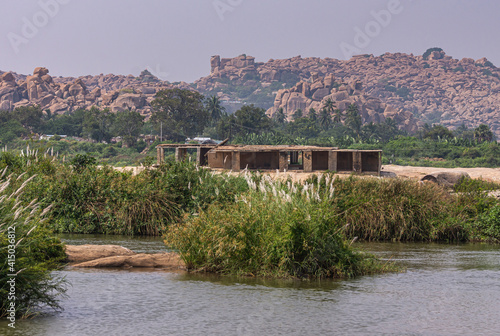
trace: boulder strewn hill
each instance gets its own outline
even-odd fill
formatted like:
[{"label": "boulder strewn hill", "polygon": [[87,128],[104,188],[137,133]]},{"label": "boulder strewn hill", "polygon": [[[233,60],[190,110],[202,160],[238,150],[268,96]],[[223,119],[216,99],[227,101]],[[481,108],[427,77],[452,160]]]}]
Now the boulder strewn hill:
[{"label": "boulder strewn hill", "polygon": [[348,83],[340,82],[336,81],[335,75],[330,74],[325,77],[320,77],[314,74],[309,81],[302,81],[290,89],[283,89],[278,91],[274,102],[274,106],[267,111],[268,116],[273,116],[278,109],[283,109],[284,114],[290,119],[293,113],[299,109],[303,111],[306,116],[311,108],[318,112],[322,109],[327,107],[327,101],[331,99],[336,109],[340,110],[341,114],[344,116],[350,104],[357,104],[363,123],[373,122],[376,123],[382,123],[388,118],[393,119],[401,128],[411,132],[418,131],[417,122],[412,113],[400,108],[399,109],[385,103],[381,99],[368,95],[363,89],[363,85],[361,81],[352,80]]},{"label": "boulder strewn hill", "polygon": [[[50,110],[54,115],[83,108],[89,108],[93,106],[110,108],[114,112],[126,110],[136,110],[144,115],[149,115],[151,111],[150,103],[154,98],[155,94],[160,90],[174,87],[170,83],[159,80],[150,74],[143,72],[140,77],[111,75],[87,76],[77,78],[67,77],[53,77],[49,75],[49,70],[42,67],[37,67],[31,76],[23,76],[9,72],[0,74],[0,110],[6,110],[10,111],[17,107],[32,105],[38,105],[45,110]],[[186,83],[183,87],[189,87]]]},{"label": "boulder strewn hill", "polygon": [[[459,60],[446,55],[440,48],[431,48],[422,56],[399,53],[387,53],[380,56],[366,55],[355,56],[346,61],[329,58],[303,58],[299,56],[287,59],[256,62],[254,57],[243,55],[233,58],[211,57],[211,73],[191,85],[184,82],[173,84],[161,80],[144,71],[140,77],[115,75],[84,76],[79,78],[65,77],[51,77],[46,68],[37,68],[31,76],[0,72],[0,109],[11,110],[16,107],[37,104],[55,114],[93,106],[108,107],[114,112],[131,108],[145,115],[152,113],[150,103],[159,90],[175,87],[197,90],[206,95],[217,95],[228,104],[236,108],[245,103],[251,103],[269,110],[269,115],[282,106],[289,117],[295,108],[302,108],[306,114],[308,108],[322,106],[323,99],[332,98],[340,109],[347,102],[360,102],[364,118],[368,121],[382,120],[390,116],[398,121],[404,129],[412,130],[426,123],[439,123],[452,128],[465,124],[469,127],[476,127],[482,123],[488,124],[496,135],[500,138],[500,70],[485,58],[477,60],[466,58]],[[361,89],[352,88],[353,83],[359,83]],[[327,84],[332,80],[335,84]]]},{"label": "boulder strewn hill", "polygon": [[203,93],[217,93],[225,100],[243,100],[249,103],[257,103],[266,108],[275,107],[275,95],[283,88],[291,89],[299,81],[307,82],[313,77],[324,77],[331,74],[340,82],[349,83],[353,81],[360,81],[365,89],[366,94],[380,99],[385,104],[395,109],[411,112],[418,121],[418,125],[425,123],[439,123],[452,128],[464,124],[470,127],[475,127],[482,123],[487,123],[500,138],[500,69],[484,58],[476,61],[468,58],[458,60],[448,56],[440,48],[433,48],[421,56],[399,53],[387,53],[380,56],[366,55],[355,56],[346,61],[328,58],[303,58],[299,56],[288,59],[278,60],[272,59],[265,63],[257,63],[253,57],[243,55],[230,59],[214,56],[211,60],[211,74],[195,82],[197,89]]}]

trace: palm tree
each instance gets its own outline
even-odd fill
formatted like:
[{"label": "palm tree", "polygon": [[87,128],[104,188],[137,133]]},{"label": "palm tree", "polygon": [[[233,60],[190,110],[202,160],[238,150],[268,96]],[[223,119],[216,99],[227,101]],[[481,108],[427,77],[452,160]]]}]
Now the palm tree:
[{"label": "palm tree", "polygon": [[333,122],[337,124],[341,123],[342,119],[342,113],[340,109],[335,109],[334,113]]},{"label": "palm tree", "polygon": [[311,121],[315,122],[317,119],[317,114],[315,109],[310,107],[308,116]]},{"label": "palm tree", "polygon": [[331,100],[333,99],[329,98],[325,101],[324,106],[325,109],[331,114],[335,108],[335,103]]},{"label": "palm tree", "polygon": [[211,119],[214,124],[219,120],[220,120],[223,115],[225,115],[225,109],[221,104],[220,99],[216,96],[215,95],[210,97],[206,100],[206,107]]},{"label": "palm tree", "polygon": [[330,113],[325,107],[320,111],[319,118],[319,123],[321,127],[325,130],[326,130],[330,127],[331,123],[331,118]]},{"label": "palm tree", "polygon": [[284,124],[286,119],[283,108],[281,106],[273,115],[273,117],[279,125],[280,124]]},{"label": "palm tree", "polygon": [[362,124],[362,119],[359,113],[358,105],[354,104],[350,104],[347,110],[347,115],[345,123],[345,126],[349,127],[358,137],[360,133]]},{"label": "palm tree", "polygon": [[480,124],[477,128],[474,129],[474,139],[478,141],[478,142],[482,142],[486,141],[487,142],[491,142],[493,139],[493,133],[490,129],[488,125],[484,124]]}]

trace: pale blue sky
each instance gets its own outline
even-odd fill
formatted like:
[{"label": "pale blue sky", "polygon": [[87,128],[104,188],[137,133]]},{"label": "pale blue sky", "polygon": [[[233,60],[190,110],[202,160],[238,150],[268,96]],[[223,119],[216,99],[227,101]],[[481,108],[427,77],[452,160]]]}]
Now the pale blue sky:
[{"label": "pale blue sky", "polygon": [[[344,59],[346,54],[341,50],[341,45],[350,45],[364,53],[379,55],[387,51],[421,54],[429,47],[441,47],[450,55],[456,58],[470,57],[476,59],[485,57],[500,67],[500,49],[498,33],[500,29],[500,0],[465,0],[398,0],[370,0],[141,0],[1,0],[0,5],[0,70],[29,74],[37,66],[47,66],[53,76],[76,76],[102,73],[129,74],[138,75],[141,69],[148,68],[164,80],[191,82],[210,73],[209,57],[217,53],[224,57],[233,57],[243,53],[255,56],[257,61],[292,57],[296,55],[339,58]],[[372,11],[379,12],[392,7],[394,14],[382,24],[376,23]],[[365,33],[367,25],[372,30],[369,37],[356,47],[355,41],[356,27]]]}]

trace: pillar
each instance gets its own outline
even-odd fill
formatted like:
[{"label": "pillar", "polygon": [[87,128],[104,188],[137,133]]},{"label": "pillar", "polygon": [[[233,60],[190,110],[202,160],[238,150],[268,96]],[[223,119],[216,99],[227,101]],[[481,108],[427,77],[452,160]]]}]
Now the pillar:
[{"label": "pillar", "polygon": [[356,151],[352,153],[353,157],[353,171],[357,173],[361,173],[362,171],[362,165],[361,152],[357,151]]},{"label": "pillar", "polygon": [[164,148],[158,147],[157,148],[157,164],[160,165],[163,163],[162,157],[163,149]]},{"label": "pillar", "polygon": [[239,172],[240,170],[241,165],[240,164],[240,152],[236,151],[234,152],[232,152],[232,170],[235,172]]},{"label": "pillar", "polygon": [[312,162],[312,151],[304,151],[303,154],[303,166],[304,172],[311,172],[313,171]]},{"label": "pillar", "polygon": [[337,170],[338,153],[335,151],[330,151],[328,154],[328,170],[334,172],[332,171],[336,172]]},{"label": "pillar", "polygon": [[175,150],[175,158],[177,162],[182,161],[185,159],[187,153],[187,149],[186,148],[182,148],[178,147]]},{"label": "pillar", "polygon": [[286,170],[288,170],[288,152],[279,152],[279,171],[283,172]]}]

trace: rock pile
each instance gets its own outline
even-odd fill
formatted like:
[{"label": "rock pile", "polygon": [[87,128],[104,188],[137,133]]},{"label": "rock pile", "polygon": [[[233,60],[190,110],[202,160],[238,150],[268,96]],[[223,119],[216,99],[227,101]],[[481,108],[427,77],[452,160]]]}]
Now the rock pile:
[{"label": "rock pile", "polygon": [[[33,75],[25,77],[9,72],[0,75],[0,110],[6,110],[11,111],[15,108],[24,106],[37,105],[44,110],[49,110],[54,114],[58,114],[79,109],[85,109],[94,106],[102,108],[109,108],[113,112],[128,110],[135,110],[144,115],[150,115],[151,111],[150,104],[157,92],[164,89],[172,88],[172,85],[149,76],[136,78],[132,76],[120,76],[110,75],[88,76],[77,78],[54,78],[49,75],[49,70],[39,66],[33,71]],[[178,86],[188,87],[185,83]]]},{"label": "rock pile", "polygon": [[[245,87],[253,86],[258,83],[256,91],[269,86],[275,82],[287,84],[294,80],[293,84],[299,81],[308,81],[312,77],[326,77],[332,74],[339,82],[348,83],[355,81],[361,82],[367,95],[380,99],[387,106],[391,106],[397,111],[409,111],[416,117],[418,126],[428,123],[440,123],[448,127],[454,128],[463,124],[469,127],[476,127],[482,123],[488,124],[499,138],[500,134],[500,70],[484,58],[477,60],[466,58],[459,60],[447,55],[442,51],[434,51],[427,57],[398,53],[387,53],[380,56],[366,55],[355,56],[346,61],[329,58],[304,58],[300,56],[281,60],[270,60],[264,63],[257,63],[253,57],[243,55],[230,59],[223,59],[215,55],[211,60],[211,74],[195,82],[197,88],[201,93],[222,90],[230,84]],[[326,94],[326,90],[320,90],[316,97]],[[228,99],[237,100],[238,96],[232,96]],[[302,102],[296,106],[305,106]]]},{"label": "rock pile", "polygon": [[400,127],[410,132],[417,131],[417,122],[410,112],[395,108],[379,99],[366,94],[363,88],[362,82],[353,80],[347,83],[341,82],[337,82],[335,76],[331,74],[324,77],[319,77],[314,73],[309,81],[302,81],[290,89],[283,89],[278,91],[274,102],[274,106],[267,111],[268,116],[272,116],[278,109],[282,108],[285,115],[290,121],[292,115],[296,110],[301,109],[306,116],[310,108],[314,108],[318,112],[325,107],[328,100],[333,101],[335,108],[340,110],[344,114],[350,104],[355,104],[358,106],[360,114],[364,123],[372,122],[377,123],[382,123],[388,118],[395,120]]}]

